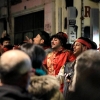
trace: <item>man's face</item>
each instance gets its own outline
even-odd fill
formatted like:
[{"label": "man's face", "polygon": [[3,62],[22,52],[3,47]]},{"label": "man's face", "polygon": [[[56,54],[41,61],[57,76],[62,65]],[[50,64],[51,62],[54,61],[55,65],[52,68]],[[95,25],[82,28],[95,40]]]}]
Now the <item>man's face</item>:
[{"label": "man's face", "polygon": [[76,57],[80,55],[81,53],[87,49],[85,45],[84,47],[80,42],[75,42],[75,44],[73,46],[73,52]]},{"label": "man's face", "polygon": [[7,40],[3,42],[3,46],[5,46],[10,45],[10,41]]},{"label": "man's face", "polygon": [[33,37],[33,43],[39,45],[39,44],[43,44],[44,42],[44,41],[38,33],[37,35],[34,39]]},{"label": "man's face", "polygon": [[53,38],[51,41],[51,48],[54,49],[59,49],[61,46],[60,40],[57,38]]}]

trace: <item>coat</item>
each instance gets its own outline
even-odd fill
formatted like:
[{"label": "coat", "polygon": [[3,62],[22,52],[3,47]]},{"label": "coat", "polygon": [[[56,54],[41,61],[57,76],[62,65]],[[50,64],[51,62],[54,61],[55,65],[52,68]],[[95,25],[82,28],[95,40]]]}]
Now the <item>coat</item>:
[{"label": "coat", "polygon": [[[32,100],[32,97],[31,96],[27,91],[21,88],[16,86],[4,85],[2,86],[0,86],[0,100]],[[38,100],[36,99],[35,99],[33,96],[34,99],[33,100]]]},{"label": "coat", "polygon": [[[67,98],[68,94],[69,91],[68,91],[69,85],[72,84],[67,82],[67,79],[72,80],[72,78],[74,73],[74,65],[75,65],[75,61],[72,62],[69,62],[65,64],[65,67],[64,67],[64,75],[66,75],[64,79],[64,88],[63,88],[63,94],[65,99]],[[67,75],[70,74],[70,77],[68,77]],[[66,76],[67,76],[67,77]]]},{"label": "coat", "polygon": [[32,95],[41,100],[64,100],[63,96],[59,89],[60,88],[60,84],[56,77],[48,75],[43,75],[45,76],[35,76],[31,77],[31,80],[30,84],[28,88],[28,90]]}]

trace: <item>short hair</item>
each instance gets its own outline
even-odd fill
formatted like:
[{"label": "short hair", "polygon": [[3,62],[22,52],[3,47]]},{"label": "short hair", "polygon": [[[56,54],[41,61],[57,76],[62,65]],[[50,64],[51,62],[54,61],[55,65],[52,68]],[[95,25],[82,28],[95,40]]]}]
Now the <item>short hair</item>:
[{"label": "short hair", "polygon": [[58,32],[58,33],[51,36],[51,40],[54,38],[58,38],[60,40],[61,44],[65,49],[66,47],[68,37],[66,33],[62,32]]},{"label": "short hair", "polygon": [[[12,84],[18,82],[19,79],[24,75],[30,71],[32,67],[31,64],[30,57],[29,59],[28,55],[23,52],[19,50],[11,50],[9,51],[8,51],[2,54],[2,55],[0,59],[0,77],[3,83]],[[20,54],[20,56],[16,55],[19,54]],[[10,55],[11,53],[11,56],[8,56]],[[12,60],[11,61],[11,62],[8,61]],[[9,52],[9,55],[8,54]],[[8,58],[5,58],[6,57]]]},{"label": "short hair", "polygon": [[43,47],[44,46],[50,46],[50,37],[49,33],[45,32],[47,31],[39,30],[38,33],[44,41]]},{"label": "short hair", "polygon": [[29,55],[30,58],[32,62],[32,67],[35,68],[41,68],[42,64],[42,62],[44,59],[46,55],[44,50],[41,46],[29,43],[26,43],[22,45],[20,49]]},{"label": "short hair", "polygon": [[2,37],[0,41],[1,43],[2,45],[4,41],[10,41],[10,38],[6,36],[3,38]]},{"label": "short hair", "polygon": [[[67,100],[81,100],[79,99],[86,100],[100,100],[100,52],[95,50],[86,50],[88,51],[84,51],[81,55],[80,54],[76,60],[75,71],[75,72],[72,83],[74,87],[74,92],[71,93],[70,98],[72,98]],[[73,83],[74,81],[74,85]],[[78,98],[77,96],[78,94]]]}]

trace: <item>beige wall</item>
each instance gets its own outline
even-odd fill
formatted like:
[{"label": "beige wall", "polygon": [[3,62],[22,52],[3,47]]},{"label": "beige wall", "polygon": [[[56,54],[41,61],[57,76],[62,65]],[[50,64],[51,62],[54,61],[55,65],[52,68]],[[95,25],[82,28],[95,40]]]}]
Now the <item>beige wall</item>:
[{"label": "beige wall", "polygon": [[[16,5],[12,6],[11,10],[13,15],[12,22],[12,25],[14,25],[13,23],[14,23],[13,19],[14,17],[23,15],[34,12],[39,11],[44,9],[44,13],[45,11],[44,16],[45,16],[44,23],[44,30],[52,34],[54,34],[58,32],[60,28],[60,31],[67,32],[67,29],[64,29],[64,22],[65,24],[64,20],[66,16],[67,18],[67,11],[65,7],[65,0],[27,0],[29,1],[25,0],[22,0],[23,2]],[[81,0],[74,0],[74,8],[75,6],[78,10],[78,15],[76,19],[76,25],[78,26],[77,37],[80,37],[81,35],[81,19],[80,21],[81,13]],[[100,4],[99,6],[97,3],[94,3],[89,0],[84,0],[84,6],[90,6],[92,8],[99,8]],[[84,26],[90,25],[90,17],[85,17],[84,22]],[[60,10],[62,12],[59,12],[59,8]],[[26,10],[25,8],[26,6]]]},{"label": "beige wall", "polygon": [[[88,0],[84,0],[84,6],[90,6],[92,8],[98,8],[100,6],[96,3],[92,2]],[[90,17],[85,17],[84,22],[84,23],[85,26],[89,25],[90,27]]]},{"label": "beige wall", "polygon": [[[80,17],[81,17],[81,0],[74,0],[74,7],[76,7],[78,11],[78,15],[76,19],[76,25],[78,25],[78,30],[77,30],[77,37],[80,37],[81,36],[81,20]],[[90,0],[83,0],[84,1],[84,6],[90,6],[91,8],[99,8],[99,4],[98,3],[91,2]],[[62,0],[63,2],[62,4],[63,5],[62,8],[63,8],[63,18],[67,17],[67,10],[65,9],[65,0]],[[84,18],[84,26],[90,26],[90,17],[86,17]],[[67,30],[63,28],[63,30],[62,31],[66,32]],[[85,7],[84,7],[84,10],[85,10]],[[64,22],[63,22],[63,25],[64,25]],[[85,11],[84,11],[85,12]],[[63,27],[64,27],[64,26]]]},{"label": "beige wall", "polygon": [[[80,17],[81,17],[81,2],[79,2],[79,0],[74,0],[74,5],[78,9],[78,17],[76,18],[76,23],[78,25],[78,34],[77,34],[79,38],[81,36],[81,22],[80,22],[81,20],[80,20]],[[91,8],[98,8],[99,7],[97,3],[91,2],[90,0],[84,0],[84,6],[90,6]],[[84,17],[84,26],[90,26],[90,17]],[[85,7],[84,7],[84,13],[85,13]],[[80,0],[81,1],[81,0]]]},{"label": "beige wall", "polygon": [[[55,19],[56,23],[55,21],[55,26],[56,32],[55,30],[56,33],[60,31],[66,32],[68,30],[64,29],[64,22],[65,24],[64,20],[67,15],[67,10],[65,8],[65,0],[56,0],[55,5]],[[61,15],[59,15],[59,10],[61,10]],[[60,19],[59,20],[59,18],[60,18]],[[60,22],[61,22],[61,23],[60,24]],[[59,28],[60,28],[60,29],[59,30]]]},{"label": "beige wall", "polygon": [[[29,1],[25,0],[22,0],[22,3],[20,3],[11,7],[12,19],[12,28],[11,41],[13,45],[14,41],[14,17],[15,17],[27,14],[36,12],[42,10],[44,10],[44,30],[52,34],[55,33],[55,29],[56,31],[55,26],[55,0],[27,0]],[[25,8],[26,6],[26,10]],[[7,26],[9,26],[8,24]]]},{"label": "beige wall", "polygon": [[50,2],[50,1],[47,3],[46,4],[44,7],[44,30],[48,32],[49,34],[50,32],[50,36],[51,35],[55,33],[55,19],[54,21],[55,15],[55,2],[53,1]]},{"label": "beige wall", "polygon": [[[39,11],[44,9],[44,30],[50,33],[51,34],[55,33],[55,29],[56,31],[55,26],[55,21],[56,23],[55,18],[55,0],[32,0],[26,1],[28,0],[22,0],[22,3],[20,3],[16,5],[12,6],[11,10],[13,15],[13,17],[19,16],[35,12]],[[26,10],[25,8],[26,6]]]}]

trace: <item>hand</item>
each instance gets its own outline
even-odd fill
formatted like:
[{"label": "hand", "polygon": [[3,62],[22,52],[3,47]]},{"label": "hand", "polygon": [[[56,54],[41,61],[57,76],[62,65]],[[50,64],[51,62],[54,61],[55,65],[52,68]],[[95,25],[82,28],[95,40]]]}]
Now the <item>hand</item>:
[{"label": "hand", "polygon": [[72,79],[72,73],[71,73],[66,74],[65,72],[65,79],[67,83],[71,83]]},{"label": "hand", "polygon": [[71,80],[69,79],[66,80],[67,83],[71,83]]},{"label": "hand", "polygon": [[6,31],[3,31],[2,35],[1,36],[3,39],[6,35]]},{"label": "hand", "polygon": [[27,43],[33,43],[32,39],[30,39],[27,35],[26,38]]}]

